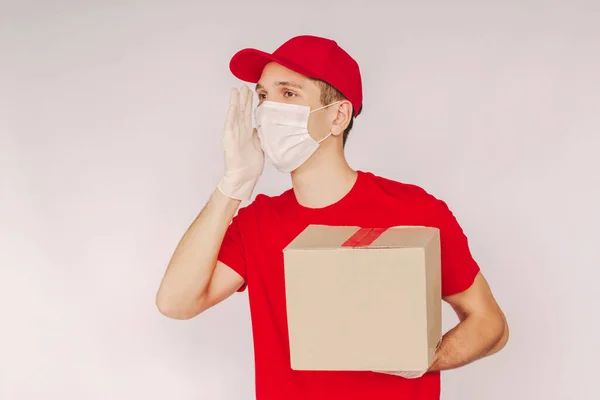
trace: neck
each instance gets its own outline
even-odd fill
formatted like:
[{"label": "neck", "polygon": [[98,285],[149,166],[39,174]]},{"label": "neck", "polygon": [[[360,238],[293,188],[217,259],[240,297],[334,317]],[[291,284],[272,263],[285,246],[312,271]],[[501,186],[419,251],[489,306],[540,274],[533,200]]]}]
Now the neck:
[{"label": "neck", "polygon": [[340,200],[350,191],[357,179],[357,172],[350,167],[345,158],[342,150],[334,152],[336,154],[318,154],[322,151],[317,151],[303,166],[291,173],[293,189],[297,200],[302,206],[310,208],[322,208],[332,204]]}]

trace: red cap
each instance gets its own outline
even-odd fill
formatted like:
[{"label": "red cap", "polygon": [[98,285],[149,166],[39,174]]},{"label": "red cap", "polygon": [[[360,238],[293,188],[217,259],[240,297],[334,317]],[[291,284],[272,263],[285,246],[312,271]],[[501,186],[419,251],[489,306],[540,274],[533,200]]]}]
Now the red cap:
[{"label": "red cap", "polygon": [[271,54],[255,49],[248,48],[241,50],[234,55],[230,62],[230,70],[239,79],[247,82],[258,83],[265,65],[273,61],[289,69],[308,77],[323,80],[339,91],[352,103],[355,117],[360,112],[362,105],[362,84],[360,70],[357,62],[333,40],[309,35],[295,36],[283,44]]}]

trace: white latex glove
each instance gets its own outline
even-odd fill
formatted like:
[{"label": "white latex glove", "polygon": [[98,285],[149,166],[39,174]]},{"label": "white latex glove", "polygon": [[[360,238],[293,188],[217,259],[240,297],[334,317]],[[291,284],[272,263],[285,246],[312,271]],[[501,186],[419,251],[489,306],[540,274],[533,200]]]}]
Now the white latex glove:
[{"label": "white latex glove", "polygon": [[[414,379],[422,377],[424,374],[428,372],[428,370],[417,370],[415,371],[372,371],[374,372],[388,374],[402,377],[408,379]],[[435,350],[437,351],[441,344],[442,340],[440,339],[437,345]],[[432,365],[436,362],[434,361],[436,360],[432,361]]]},{"label": "white latex glove", "polygon": [[232,88],[228,114],[224,129],[223,140],[225,171],[219,183],[218,188],[223,194],[234,199],[243,200],[249,200],[256,185],[264,169],[264,156],[256,130],[252,128],[252,106],[253,94],[245,84],[240,91]]},{"label": "white latex glove", "polygon": [[375,372],[393,375],[402,377],[408,379],[413,379],[422,377],[427,371],[393,371],[395,372],[387,371],[373,371]]}]

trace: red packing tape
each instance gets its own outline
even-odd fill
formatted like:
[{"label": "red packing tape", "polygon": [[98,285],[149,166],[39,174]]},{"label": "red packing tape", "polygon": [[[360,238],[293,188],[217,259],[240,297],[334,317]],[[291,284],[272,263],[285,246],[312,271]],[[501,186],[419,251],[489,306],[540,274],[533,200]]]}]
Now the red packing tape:
[{"label": "red packing tape", "polygon": [[386,228],[360,228],[349,238],[342,244],[342,247],[357,247],[368,246],[372,244],[380,235],[388,229]]}]

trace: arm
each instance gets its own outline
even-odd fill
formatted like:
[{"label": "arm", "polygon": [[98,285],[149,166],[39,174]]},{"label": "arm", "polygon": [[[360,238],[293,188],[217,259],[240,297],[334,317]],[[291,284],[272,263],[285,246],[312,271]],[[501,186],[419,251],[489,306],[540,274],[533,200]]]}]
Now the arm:
[{"label": "arm", "polygon": [[156,296],[156,303],[159,310],[163,315],[176,319],[187,319],[191,318],[228,297],[241,287],[244,282],[243,278],[227,266],[217,261],[217,255],[226,231],[241,201],[227,197],[217,189],[205,207],[187,230],[178,245],[170,261]]},{"label": "arm", "polygon": [[460,293],[443,298],[452,306],[460,320],[459,324],[445,334],[434,358],[430,371],[437,371],[457,368],[497,352],[505,346],[508,340],[508,326],[505,316],[495,300],[488,284],[483,275],[479,272],[470,288]]},{"label": "arm", "polygon": [[243,86],[240,92],[233,88],[223,136],[225,172],[219,183],[219,189],[214,192],[207,204],[182,237],[170,261],[156,296],[156,305],[163,315],[176,319],[189,319],[230,296],[244,284],[244,278],[232,269],[217,260],[221,247],[229,226],[242,200],[249,199],[264,168],[264,157],[258,138],[252,128],[252,94],[247,86]]}]

